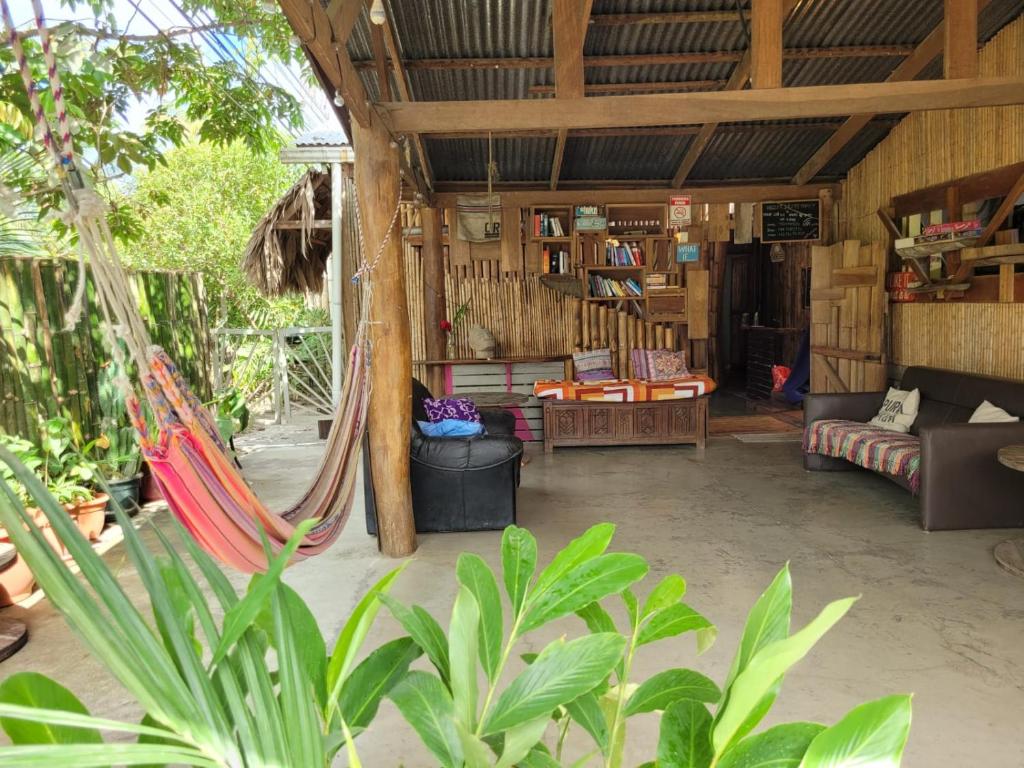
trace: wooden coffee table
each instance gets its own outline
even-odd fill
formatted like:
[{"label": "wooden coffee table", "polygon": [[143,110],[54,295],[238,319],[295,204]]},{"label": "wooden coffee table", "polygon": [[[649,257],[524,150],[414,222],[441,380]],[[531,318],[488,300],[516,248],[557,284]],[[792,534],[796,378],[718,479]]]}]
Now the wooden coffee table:
[{"label": "wooden coffee table", "polygon": [[[1024,577],[1024,538],[1008,539],[995,546],[994,557],[998,564],[1008,571],[1018,576]],[[998,450],[997,457],[1000,463],[1009,468],[1017,471],[1024,472],[1024,445],[1011,445]]]},{"label": "wooden coffee table", "polygon": [[521,406],[527,403],[529,399],[529,395],[523,393],[503,391],[461,391],[451,395],[454,397],[471,399],[478,408],[495,407],[500,407],[504,408]]}]

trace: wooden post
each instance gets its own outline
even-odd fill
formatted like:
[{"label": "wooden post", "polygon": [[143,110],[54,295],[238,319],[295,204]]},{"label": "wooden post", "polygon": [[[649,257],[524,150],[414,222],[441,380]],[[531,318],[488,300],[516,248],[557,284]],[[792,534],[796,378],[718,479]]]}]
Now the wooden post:
[{"label": "wooden post", "polygon": [[978,0],[944,0],[944,77],[948,79],[967,78],[974,78],[978,76]]},{"label": "wooden post", "polygon": [[822,245],[828,245],[835,242],[834,219],[834,197],[831,189],[824,188],[819,191],[820,217],[819,227]]},{"label": "wooden post", "polygon": [[782,0],[753,0],[751,8],[751,86],[756,89],[765,88],[782,88],[782,38],[783,4]]},{"label": "wooden post", "polygon": [[[421,253],[423,268],[424,304],[424,328],[425,352],[427,360],[439,360],[447,358],[447,338],[440,325],[446,318],[446,304],[441,212],[439,208],[421,208],[422,218],[423,244]],[[444,371],[441,365],[428,366],[428,380],[426,384],[435,397],[443,394],[444,380]]]},{"label": "wooden post", "polygon": [[[372,349],[371,372],[372,393],[369,405],[368,422],[372,476],[375,493],[380,549],[386,556],[403,557],[415,552],[416,542],[410,486],[409,427],[411,416],[411,335],[402,259],[401,232],[395,227],[370,276],[373,283],[373,296],[369,314]],[[355,176],[367,259],[372,263],[376,259],[398,203],[400,188],[398,151],[381,125],[375,119],[365,127],[353,120],[354,143],[356,147]]]}]

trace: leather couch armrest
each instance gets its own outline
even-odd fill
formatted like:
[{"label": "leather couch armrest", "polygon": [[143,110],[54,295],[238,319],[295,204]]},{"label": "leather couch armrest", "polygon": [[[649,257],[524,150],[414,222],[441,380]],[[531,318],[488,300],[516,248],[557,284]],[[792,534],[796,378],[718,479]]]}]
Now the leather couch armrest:
[{"label": "leather couch armrest", "polygon": [[1024,526],[1024,474],[998,463],[997,451],[1007,445],[1024,443],[1024,422],[972,424],[964,423],[938,425],[921,430],[921,476],[922,526],[927,530]]},{"label": "leather couch armrest", "polygon": [[842,419],[861,422],[867,422],[877,414],[884,401],[886,392],[839,393],[827,394],[822,393],[806,395],[804,401],[804,424],[808,425],[815,421],[829,419]]},{"label": "leather couch armrest", "polygon": [[499,435],[467,438],[449,437],[442,438],[417,435],[412,438],[411,457],[413,461],[432,468],[444,470],[475,470],[486,469],[520,457],[523,451],[523,444],[521,440],[511,435]]}]

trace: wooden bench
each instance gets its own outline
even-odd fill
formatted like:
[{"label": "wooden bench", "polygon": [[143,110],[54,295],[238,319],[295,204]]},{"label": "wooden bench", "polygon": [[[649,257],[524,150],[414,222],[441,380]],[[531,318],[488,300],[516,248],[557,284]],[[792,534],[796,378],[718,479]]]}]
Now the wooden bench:
[{"label": "wooden bench", "polygon": [[708,431],[708,396],[687,399],[618,403],[614,402],[543,399],[544,447],[546,453],[551,453],[556,446],[636,445],[665,444],[694,444],[700,449],[705,449]]}]

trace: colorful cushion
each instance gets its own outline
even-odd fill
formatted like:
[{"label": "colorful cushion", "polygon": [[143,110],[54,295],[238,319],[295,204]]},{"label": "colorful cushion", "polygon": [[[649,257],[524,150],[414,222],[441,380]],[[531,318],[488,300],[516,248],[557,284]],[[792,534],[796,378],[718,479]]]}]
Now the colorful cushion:
[{"label": "colorful cushion", "polygon": [[444,420],[456,420],[479,423],[481,420],[479,412],[472,400],[465,398],[424,398],[423,404],[430,423],[438,423]]},{"label": "colorful cushion", "polygon": [[613,379],[612,365],[610,349],[604,348],[583,352],[573,353],[573,359],[576,379],[583,382],[603,381]]},{"label": "colorful cushion", "polygon": [[428,436],[433,437],[470,437],[484,434],[484,428],[482,423],[458,419],[445,419],[437,422],[430,422],[418,421],[421,431]]},{"label": "colorful cushion", "polygon": [[969,423],[1002,423],[1019,422],[1020,418],[1012,415],[1003,409],[986,400],[977,408],[969,419]]},{"label": "colorful cushion", "polygon": [[716,383],[706,376],[692,375],[684,377],[662,381],[650,381],[637,379],[613,380],[594,383],[571,381],[541,380],[534,384],[534,395],[541,399],[610,402],[646,402],[666,400],[688,399],[702,396],[714,391]]},{"label": "colorful cushion", "polygon": [[804,452],[844,459],[859,466],[905,479],[915,494],[920,490],[920,439],[916,436],[870,426],[861,422],[842,420],[818,420],[806,427],[804,438]]},{"label": "colorful cushion", "polygon": [[689,376],[689,372],[686,366],[685,353],[680,351],[645,349],[632,349],[631,354],[634,376],[639,379],[661,381]]},{"label": "colorful cushion", "polygon": [[873,427],[884,430],[903,433],[908,433],[916,419],[920,404],[920,393],[918,389],[908,391],[890,387],[881,408],[878,413],[869,423]]}]

